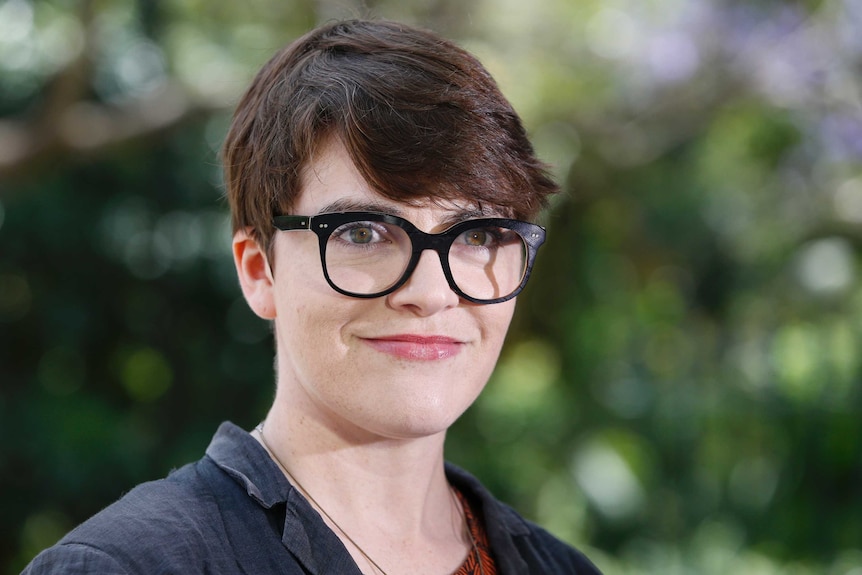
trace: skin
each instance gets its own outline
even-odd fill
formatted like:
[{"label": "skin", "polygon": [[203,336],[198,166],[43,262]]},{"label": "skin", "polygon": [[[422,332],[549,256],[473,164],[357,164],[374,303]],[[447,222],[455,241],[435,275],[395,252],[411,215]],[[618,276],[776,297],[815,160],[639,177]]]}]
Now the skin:
[{"label": "skin", "polygon": [[[443,469],[443,448],[446,430],[471,405],[485,385],[495,365],[514,310],[514,301],[490,305],[474,305],[460,299],[448,286],[436,252],[426,251],[408,282],[389,296],[363,300],[339,294],[328,286],[321,270],[317,235],[308,231],[278,232],[274,240],[274,266],[247,232],[241,231],[234,236],[234,257],[243,293],[254,313],[275,323],[277,386],[275,400],[265,422],[266,439],[278,458],[334,519],[389,573],[450,573],[460,564],[470,547],[463,531],[461,512],[453,503]],[[343,146],[335,141],[324,148],[304,172],[303,189],[293,213],[305,216],[347,209],[372,209],[405,217],[425,232],[438,232],[463,219],[477,215],[466,205],[403,205],[379,195],[361,178]],[[374,572],[356,548],[344,542],[365,573]]]}]

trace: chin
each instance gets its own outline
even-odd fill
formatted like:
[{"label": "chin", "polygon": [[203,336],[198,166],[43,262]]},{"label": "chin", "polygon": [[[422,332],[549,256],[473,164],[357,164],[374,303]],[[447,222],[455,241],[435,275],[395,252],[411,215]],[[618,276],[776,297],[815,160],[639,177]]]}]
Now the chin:
[{"label": "chin", "polygon": [[402,413],[400,418],[393,422],[393,427],[400,430],[399,435],[405,438],[414,438],[431,436],[446,432],[470,405],[457,407],[438,405],[414,405],[411,408]]}]

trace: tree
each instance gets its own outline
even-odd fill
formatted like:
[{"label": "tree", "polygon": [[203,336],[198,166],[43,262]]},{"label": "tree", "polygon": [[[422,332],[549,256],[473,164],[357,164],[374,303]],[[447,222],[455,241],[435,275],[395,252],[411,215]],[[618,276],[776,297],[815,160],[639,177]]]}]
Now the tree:
[{"label": "tree", "polygon": [[589,549],[606,573],[848,572],[860,567],[860,443],[858,238],[862,214],[859,13],[851,2],[824,3],[541,2],[470,5],[446,1],[345,6],[332,2],[54,1],[0,1],[0,444],[0,488],[8,495],[0,512],[0,571],[15,573],[39,550],[129,487],[198,457],[218,422],[227,417],[250,428],[261,416],[271,396],[269,329],[248,312],[232,276],[217,154],[232,102],[264,59],[287,40],[329,18],[372,13],[428,25],[478,53],[522,114],[540,152],[567,188],[545,218],[549,234],[497,371],[481,399],[450,434],[449,457],[476,472],[500,495],[565,538]]}]

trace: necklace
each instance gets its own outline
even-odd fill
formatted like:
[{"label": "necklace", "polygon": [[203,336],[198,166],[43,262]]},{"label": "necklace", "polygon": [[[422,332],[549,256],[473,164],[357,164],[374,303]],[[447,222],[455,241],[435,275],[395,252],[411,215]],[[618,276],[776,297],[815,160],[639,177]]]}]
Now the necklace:
[{"label": "necklace", "polygon": [[[262,422],[254,429],[258,434],[263,446],[273,460],[287,477],[303,494],[338,530],[381,575],[388,575],[364,550],[332,517],[297,480],[287,469],[269,445],[264,434],[264,423]],[[471,552],[475,557],[482,575],[484,575],[484,566],[469,524],[466,529],[470,539]],[[449,491],[455,505],[461,511],[463,524],[467,523],[466,515],[462,507],[458,502],[451,485]]]}]

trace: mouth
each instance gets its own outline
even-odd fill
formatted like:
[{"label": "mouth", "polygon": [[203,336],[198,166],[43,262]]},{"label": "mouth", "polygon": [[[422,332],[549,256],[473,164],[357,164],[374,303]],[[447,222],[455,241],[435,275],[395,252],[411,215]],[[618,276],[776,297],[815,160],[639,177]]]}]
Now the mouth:
[{"label": "mouth", "polygon": [[397,334],[378,337],[364,338],[362,340],[375,350],[404,359],[422,361],[429,361],[447,359],[455,356],[462,351],[465,342],[447,336],[406,334]]}]

